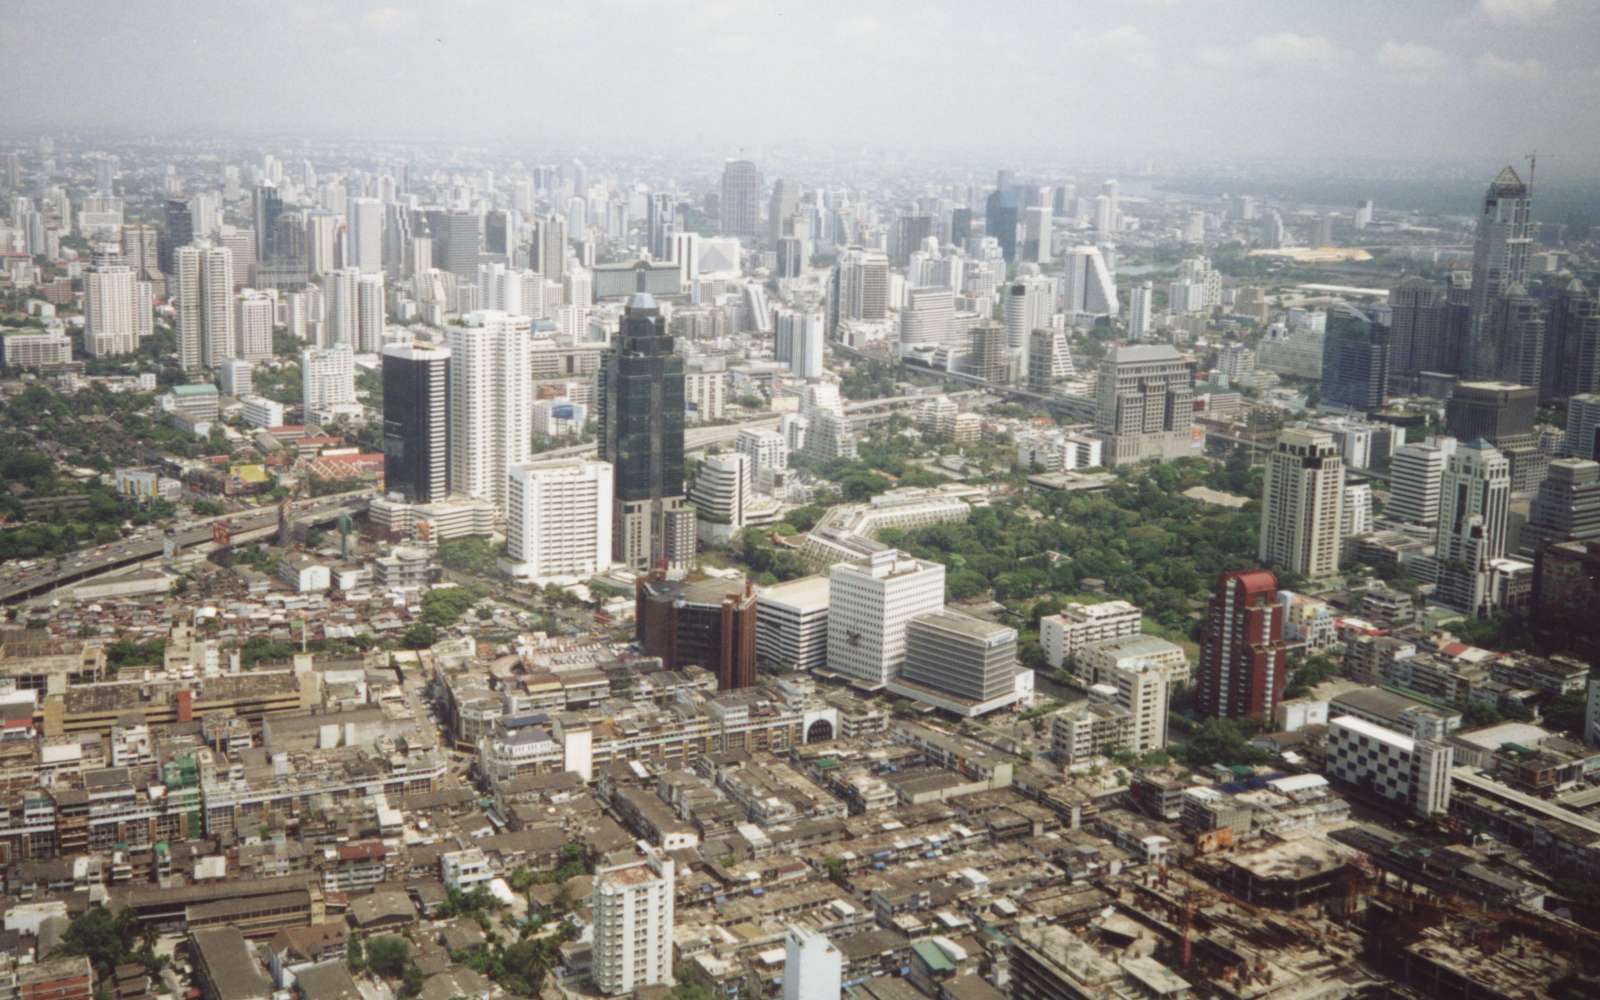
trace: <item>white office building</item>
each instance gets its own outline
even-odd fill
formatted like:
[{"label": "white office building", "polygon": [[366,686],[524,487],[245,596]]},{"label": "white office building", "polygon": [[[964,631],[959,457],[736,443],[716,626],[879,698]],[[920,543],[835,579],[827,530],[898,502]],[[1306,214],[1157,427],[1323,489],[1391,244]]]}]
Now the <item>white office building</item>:
[{"label": "white office building", "polygon": [[1168,709],[1170,685],[1167,672],[1160,664],[1149,660],[1138,660],[1112,669],[1109,681],[1117,689],[1116,704],[1130,713],[1132,724],[1132,749],[1140,754],[1164,748],[1167,744],[1168,728]]},{"label": "white office building", "polygon": [[285,425],[283,404],[258,396],[248,395],[241,398],[242,416],[246,424],[252,427],[265,429]]},{"label": "white office building", "polygon": [[1449,744],[1432,740],[1416,739],[1372,722],[1350,715],[1340,715],[1329,723],[1327,739],[1327,767],[1329,776],[1401,805],[1422,816],[1448,814],[1451,791],[1453,750]]},{"label": "white office building", "polygon": [[231,359],[219,365],[217,370],[220,393],[240,399],[253,394],[253,365],[248,361],[241,359]]},{"label": "white office building", "polygon": [[828,617],[830,598],[830,582],[827,576],[816,575],[801,578],[759,589],[757,598],[756,651],[760,660],[767,663],[791,666],[804,672],[819,669],[827,665]]},{"label": "white office building", "polygon": [[621,996],[648,985],[672,985],[675,874],[673,861],[664,853],[652,851],[647,857],[619,862],[605,861],[596,867],[591,902],[593,917],[592,979],[597,989],[606,996]]},{"label": "white office building", "polygon": [[324,346],[348,345],[354,350],[359,349],[359,303],[360,271],[352,266],[333,271],[328,275],[325,299],[326,311],[322,342]]},{"label": "white office building", "polygon": [[1078,320],[1107,316],[1115,318],[1119,311],[1115,283],[1100,247],[1092,245],[1070,247],[1065,258],[1060,283],[1063,305],[1062,309],[1070,324]]},{"label": "white office building", "polygon": [[1449,457],[1454,454],[1457,442],[1454,438],[1443,437],[1399,447],[1392,455],[1390,467],[1390,497],[1385,509],[1385,517],[1431,527],[1438,523],[1443,475]]},{"label": "white office building", "polygon": [[531,447],[532,359],[533,340],[530,319],[497,311],[475,311],[462,316],[462,325],[448,327],[450,402],[450,456],[452,492],[489,501],[504,509],[510,469],[528,459]]},{"label": "white office building", "polygon": [[506,538],[511,574],[540,583],[582,581],[606,570],[611,563],[611,540],[613,472],[609,462],[577,459],[525,462],[512,466],[508,477]]},{"label": "white office building", "polygon": [[1153,325],[1153,282],[1146,281],[1132,287],[1130,293],[1128,332],[1130,339],[1141,339],[1149,334]]},{"label": "white office building", "polygon": [[828,669],[846,678],[851,684],[869,690],[880,690],[898,674],[905,657],[907,626],[914,617],[943,610],[945,569],[942,564],[918,560],[893,549],[873,553],[866,564],[839,563],[830,570],[830,606],[828,622]]},{"label": "white office building", "polygon": [[1505,556],[1511,486],[1509,460],[1482,438],[1460,444],[1447,461],[1442,479],[1435,556],[1439,569],[1435,598],[1449,607],[1474,615],[1488,615],[1495,604],[1494,563]]},{"label": "white office building", "polygon": [[739,534],[746,525],[746,514],[752,498],[754,481],[751,458],[743,452],[708,456],[702,463],[688,492],[689,502],[695,507],[697,528],[701,542],[720,544]]}]

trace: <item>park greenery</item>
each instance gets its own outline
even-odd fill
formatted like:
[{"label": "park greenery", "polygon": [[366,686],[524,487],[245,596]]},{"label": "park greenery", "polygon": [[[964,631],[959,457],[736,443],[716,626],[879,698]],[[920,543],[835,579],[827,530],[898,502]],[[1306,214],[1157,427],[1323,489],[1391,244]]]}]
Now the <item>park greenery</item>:
[{"label": "park greenery", "polygon": [[153,926],[142,923],[132,908],[127,908],[114,915],[111,910],[101,905],[92,905],[71,921],[61,938],[55,954],[87,957],[95,970],[97,979],[110,979],[118,966],[137,963],[152,973],[158,972],[167,961],[156,953],[156,933]]}]

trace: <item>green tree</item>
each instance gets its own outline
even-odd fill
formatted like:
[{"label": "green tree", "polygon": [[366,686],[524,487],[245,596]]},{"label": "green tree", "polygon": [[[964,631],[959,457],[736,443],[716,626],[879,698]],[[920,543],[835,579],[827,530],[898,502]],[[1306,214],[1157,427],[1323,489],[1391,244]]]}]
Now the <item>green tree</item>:
[{"label": "green tree", "polygon": [[410,958],[410,948],[406,939],[393,935],[376,936],[369,940],[366,947],[366,965],[373,971],[387,978],[397,978],[403,975]]}]

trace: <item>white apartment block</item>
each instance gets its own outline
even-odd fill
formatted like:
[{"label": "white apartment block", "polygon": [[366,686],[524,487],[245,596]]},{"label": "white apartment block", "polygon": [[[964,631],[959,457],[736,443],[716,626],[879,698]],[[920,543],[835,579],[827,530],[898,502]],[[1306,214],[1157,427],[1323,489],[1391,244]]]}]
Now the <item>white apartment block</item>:
[{"label": "white apartment block", "polygon": [[1128,712],[1131,720],[1131,749],[1141,754],[1164,748],[1167,744],[1168,728],[1169,683],[1167,671],[1160,665],[1149,660],[1137,660],[1131,663],[1114,667],[1108,682],[1116,687],[1116,704]]},{"label": "white apartment block", "polygon": [[243,411],[242,415],[245,422],[252,427],[263,428],[280,427],[284,425],[284,408],[281,403],[258,396],[248,395],[241,399]]},{"label": "white apartment block", "polygon": [[824,667],[827,663],[828,619],[830,600],[829,577],[818,575],[800,578],[760,589],[757,598],[756,647],[758,658],[769,663],[791,665],[798,670],[809,671]]},{"label": "white apartment block", "polygon": [[508,475],[506,536],[512,575],[541,583],[581,581],[603,571],[611,564],[611,540],[613,472],[610,463],[592,460],[555,460],[514,465]]},{"label": "white apartment block", "polygon": [[302,380],[302,402],[307,413],[331,407],[355,403],[353,350],[346,344],[332,347],[306,349],[301,356]]},{"label": "white apartment block", "polygon": [[1135,668],[1136,664],[1149,663],[1158,668],[1171,684],[1183,684],[1189,682],[1190,668],[1182,647],[1158,636],[1138,634],[1127,634],[1118,637],[1087,643],[1079,649],[1073,660],[1073,673],[1087,685],[1114,683],[1115,671]]},{"label": "white apartment block", "polygon": [[531,319],[496,311],[475,311],[462,316],[462,325],[448,327],[450,401],[449,410],[451,491],[505,506],[510,469],[528,459],[531,450],[532,356]]},{"label": "white apartment block", "polygon": [[253,365],[249,361],[241,359],[231,359],[219,365],[217,370],[219,391],[238,400],[253,394]]},{"label": "white apartment block", "polygon": [[591,900],[593,915],[593,983],[606,996],[628,995],[644,985],[672,985],[675,874],[673,861],[663,853],[653,852],[647,857],[617,864],[603,863],[597,867]]},{"label": "white apartment block", "polygon": [[688,370],[684,376],[684,396],[686,409],[699,421],[721,420],[725,414],[726,372],[721,370],[709,371]]},{"label": "white apartment block", "polygon": [[1142,610],[1126,601],[1117,600],[1090,605],[1070,603],[1058,614],[1041,617],[1039,627],[1040,641],[1047,661],[1052,668],[1060,668],[1088,644],[1139,634],[1141,630]]},{"label": "white apartment block", "polygon": [[71,361],[71,339],[64,333],[57,331],[44,332],[10,332],[0,335],[0,347],[3,351],[4,365],[9,368],[41,367],[64,364]]},{"label": "white apartment block", "polygon": [[907,627],[912,618],[944,610],[944,565],[915,559],[892,549],[874,553],[865,565],[841,563],[831,567],[828,625],[828,669],[846,678],[853,685],[870,690],[880,690],[898,674],[905,657]]},{"label": "white apartment block", "polygon": [[237,339],[234,357],[248,361],[268,360],[273,355],[272,336],[275,305],[273,298],[264,292],[246,289],[236,299],[236,311],[235,330]]},{"label": "white apartment block", "polygon": [[843,959],[839,948],[824,934],[791,924],[785,938],[785,961],[782,978],[783,986],[783,1000],[837,1000],[842,994]]},{"label": "white apartment block", "polygon": [[[107,357],[131,353],[137,349],[138,333],[135,317],[137,305],[137,284],[134,271],[127,266],[109,266],[90,270],[84,274],[84,324],[83,346],[86,354],[95,357]],[[148,311],[148,299],[143,306]]]},{"label": "white apartment block", "polygon": [[1070,766],[1101,757],[1108,750],[1114,752],[1133,749],[1134,729],[1132,715],[1116,702],[1103,687],[1091,692],[1090,698],[1056,714],[1052,719],[1051,728],[1052,753],[1060,761]]},{"label": "white apartment block", "polygon": [[757,482],[761,481],[762,473],[782,471],[788,467],[789,449],[783,434],[774,430],[745,428],[739,431],[735,444],[735,451],[750,458],[752,465],[752,477]]},{"label": "white apartment block", "polygon": [[1424,816],[1446,814],[1449,808],[1453,748],[1446,743],[1430,740],[1419,740],[1355,716],[1343,715],[1333,719],[1329,725],[1327,741],[1327,765],[1329,775],[1397,804],[1409,807],[1412,812]]}]

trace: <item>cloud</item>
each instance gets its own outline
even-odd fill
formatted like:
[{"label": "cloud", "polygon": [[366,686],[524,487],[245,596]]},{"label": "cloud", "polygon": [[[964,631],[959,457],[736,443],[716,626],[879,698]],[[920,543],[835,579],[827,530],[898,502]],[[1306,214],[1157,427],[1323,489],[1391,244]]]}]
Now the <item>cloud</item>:
[{"label": "cloud", "polygon": [[836,19],[833,25],[833,34],[839,41],[858,41],[874,37],[881,31],[882,23],[877,16],[869,14],[859,14]]},{"label": "cloud", "polygon": [[1302,66],[1326,66],[1336,61],[1341,53],[1325,36],[1308,36],[1290,32],[1276,34],[1255,38],[1245,46],[1245,54],[1254,61],[1266,63],[1278,63]]},{"label": "cloud", "polygon": [[1495,23],[1526,22],[1534,20],[1549,14],[1555,8],[1556,0],[1479,0],[1479,9],[1482,14]]},{"label": "cloud", "polygon": [[1523,82],[1531,82],[1542,80],[1547,74],[1545,66],[1537,59],[1531,57],[1523,60],[1509,59],[1490,53],[1485,53],[1479,57],[1476,64],[1479,72],[1487,76]]},{"label": "cloud", "polygon": [[403,29],[415,21],[415,12],[391,6],[370,9],[362,16],[362,27],[369,31],[384,32]]},{"label": "cloud", "polygon": [[1380,46],[1377,56],[1379,64],[1389,69],[1404,73],[1423,75],[1438,71],[1447,65],[1447,59],[1440,50],[1420,43],[1386,41]]},{"label": "cloud", "polygon": [[1070,38],[1068,44],[1070,48],[1084,52],[1119,57],[1142,69],[1152,69],[1155,63],[1150,38],[1133,25],[1120,25],[1095,33],[1075,32]]},{"label": "cloud", "polygon": [[710,51],[728,54],[735,54],[748,52],[754,48],[754,41],[752,37],[746,34],[724,34],[713,37],[709,45]]}]

